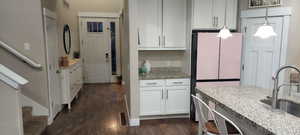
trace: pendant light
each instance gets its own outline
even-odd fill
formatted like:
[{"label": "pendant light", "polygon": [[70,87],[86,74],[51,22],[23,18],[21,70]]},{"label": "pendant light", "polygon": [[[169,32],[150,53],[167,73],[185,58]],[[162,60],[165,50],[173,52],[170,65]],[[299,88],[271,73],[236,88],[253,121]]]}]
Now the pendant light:
[{"label": "pendant light", "polygon": [[227,0],[226,0],[225,9],[225,15],[224,24],[223,28],[222,28],[217,36],[218,37],[223,38],[221,39],[226,39],[232,36],[231,32],[230,31],[227,27],[226,24],[227,26]]},{"label": "pendant light", "polygon": [[269,24],[268,17],[268,8],[266,8],[266,12],[265,21],[264,25],[260,26],[257,30],[257,31],[254,36],[257,37],[264,39],[265,39],[276,36],[277,35],[274,31],[273,27]]}]

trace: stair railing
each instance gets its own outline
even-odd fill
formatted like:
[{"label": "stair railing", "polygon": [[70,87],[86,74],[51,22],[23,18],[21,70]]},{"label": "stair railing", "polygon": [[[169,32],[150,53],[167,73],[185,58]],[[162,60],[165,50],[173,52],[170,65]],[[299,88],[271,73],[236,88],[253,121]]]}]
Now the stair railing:
[{"label": "stair railing", "polygon": [[38,69],[42,69],[42,65],[32,60],[26,56],[25,56],[13,48],[9,46],[9,45],[1,41],[0,42],[0,47],[1,47],[7,51],[14,55],[22,61],[26,63],[33,68]]}]

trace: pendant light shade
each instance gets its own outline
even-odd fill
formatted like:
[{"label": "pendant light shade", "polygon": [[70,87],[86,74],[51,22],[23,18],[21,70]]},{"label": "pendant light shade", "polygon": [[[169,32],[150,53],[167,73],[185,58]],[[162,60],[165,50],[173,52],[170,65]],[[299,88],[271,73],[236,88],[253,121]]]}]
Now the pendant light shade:
[{"label": "pendant light shade", "polygon": [[220,31],[217,37],[219,37],[223,39],[226,39],[232,36],[232,35],[229,29],[225,26],[220,30]]},{"label": "pendant light shade", "polygon": [[257,31],[254,36],[257,37],[264,39],[265,39],[276,36],[277,35],[274,30],[273,27],[269,24],[268,17],[268,8],[266,8],[266,12],[265,21],[264,25],[260,26],[257,30]]},{"label": "pendant light shade", "polygon": [[261,37],[259,38],[265,39],[276,36],[277,35],[274,31],[273,27],[270,25],[266,23],[262,26],[260,26],[254,36],[257,37]]},{"label": "pendant light shade", "polygon": [[225,14],[224,25],[222,29],[220,30],[218,35],[216,36],[221,38],[223,39],[226,39],[232,36],[231,32],[230,31],[226,26],[227,20],[227,0],[226,0],[225,9]]}]

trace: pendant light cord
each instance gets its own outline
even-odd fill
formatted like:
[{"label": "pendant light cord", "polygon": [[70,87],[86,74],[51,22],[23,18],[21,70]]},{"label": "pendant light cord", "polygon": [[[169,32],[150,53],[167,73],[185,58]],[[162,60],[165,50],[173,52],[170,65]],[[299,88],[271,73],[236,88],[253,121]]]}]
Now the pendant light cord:
[{"label": "pendant light cord", "polygon": [[268,26],[269,25],[268,16],[269,11],[268,7],[266,7],[266,11],[265,22]]}]

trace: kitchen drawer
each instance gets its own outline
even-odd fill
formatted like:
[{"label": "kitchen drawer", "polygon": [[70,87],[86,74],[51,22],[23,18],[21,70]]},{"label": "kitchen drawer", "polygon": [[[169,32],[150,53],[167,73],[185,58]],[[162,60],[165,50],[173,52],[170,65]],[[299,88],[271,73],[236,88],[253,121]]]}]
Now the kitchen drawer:
[{"label": "kitchen drawer", "polygon": [[164,86],[165,81],[163,80],[140,80],[140,87],[160,87]]},{"label": "kitchen drawer", "polygon": [[166,80],[166,86],[189,86],[190,84],[190,80],[188,79],[168,79],[170,80]]}]

